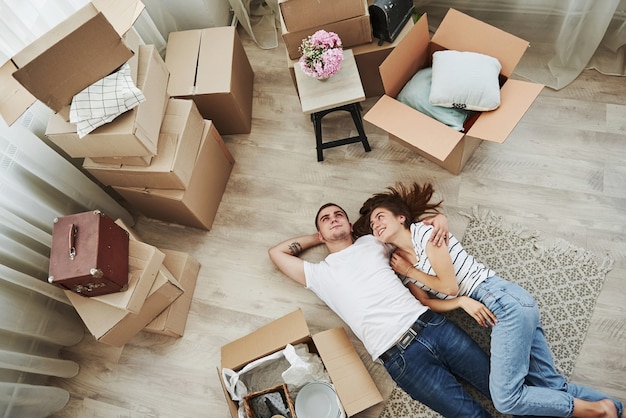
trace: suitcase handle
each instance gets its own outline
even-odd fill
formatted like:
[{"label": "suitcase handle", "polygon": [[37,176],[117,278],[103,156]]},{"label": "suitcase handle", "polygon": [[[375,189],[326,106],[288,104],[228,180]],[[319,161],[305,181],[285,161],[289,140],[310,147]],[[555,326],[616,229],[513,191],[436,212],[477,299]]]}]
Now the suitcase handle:
[{"label": "suitcase handle", "polygon": [[70,224],[69,229],[69,243],[69,256],[70,260],[74,260],[74,259],[76,255],[76,250],[75,243],[76,245],[77,228],[75,224]]}]

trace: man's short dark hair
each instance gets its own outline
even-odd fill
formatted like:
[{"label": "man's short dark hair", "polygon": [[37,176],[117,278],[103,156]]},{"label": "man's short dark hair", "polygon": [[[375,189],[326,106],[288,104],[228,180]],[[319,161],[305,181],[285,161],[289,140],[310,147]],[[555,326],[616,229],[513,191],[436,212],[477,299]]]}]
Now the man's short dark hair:
[{"label": "man's short dark hair", "polygon": [[319,231],[319,229],[318,218],[321,211],[326,208],[331,206],[335,206],[339,208],[346,216],[346,218],[349,221],[347,213],[342,207],[334,203],[327,203],[323,205],[318,209],[318,210],[315,217],[315,222],[316,230]]}]

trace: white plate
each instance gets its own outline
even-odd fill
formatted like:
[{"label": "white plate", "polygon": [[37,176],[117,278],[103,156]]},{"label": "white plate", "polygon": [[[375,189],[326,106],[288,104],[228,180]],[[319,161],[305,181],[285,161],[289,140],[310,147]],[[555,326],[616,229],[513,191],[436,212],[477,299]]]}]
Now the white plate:
[{"label": "white plate", "polygon": [[339,407],[339,401],[335,392],[331,385],[323,382],[312,382],[304,386],[297,395],[295,405],[296,414],[298,418],[337,418],[341,416],[341,411]]}]

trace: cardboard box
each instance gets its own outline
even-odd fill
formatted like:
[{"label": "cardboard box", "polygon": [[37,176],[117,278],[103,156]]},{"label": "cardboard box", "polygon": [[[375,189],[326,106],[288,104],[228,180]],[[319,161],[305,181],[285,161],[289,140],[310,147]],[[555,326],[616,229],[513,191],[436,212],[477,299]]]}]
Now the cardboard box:
[{"label": "cardboard box", "polygon": [[[352,416],[382,401],[381,395],[351,342],[344,328],[339,327],[311,335],[301,310],[297,310],[270,323],[248,335],[221,347],[221,368],[227,368],[236,371],[240,370],[249,363],[283,349],[288,344],[307,343],[310,351],[319,355],[330,377],[347,416]],[[232,417],[237,418],[237,403],[231,399],[221,379],[221,370],[217,370]]]},{"label": "cardboard box", "polygon": [[184,293],[143,329],[148,332],[175,337],[182,337],[184,333],[189,311],[193,296],[200,267],[200,263],[187,253],[166,249],[160,249],[165,255],[164,265],[168,270],[174,276],[184,289]]},{"label": "cardboard box", "polygon": [[[410,19],[395,39],[393,43],[386,42],[378,46],[378,39],[373,39],[370,43],[356,46],[351,49],[353,53],[366,97],[377,97],[384,94],[384,88],[380,74],[379,67],[390,53],[409,32],[414,25],[412,19]],[[288,57],[288,66],[294,86],[297,92],[297,84],[295,78],[294,65],[299,65],[297,60],[290,60]]]},{"label": "cardboard box", "polygon": [[184,189],[188,186],[201,141],[204,127],[204,121],[193,100],[169,99],[161,127],[158,143],[157,154],[152,160],[151,164],[146,167],[132,165],[99,163],[90,158],[84,158],[83,167],[105,185],[112,185],[128,187],[178,189]]},{"label": "cardboard box", "polygon": [[128,342],[159,314],[184,293],[181,286],[166,268],[161,267],[143,305],[139,313],[131,313],[90,298],[86,298],[69,291],[65,293],[89,330],[98,341],[120,347]]},{"label": "cardboard box", "polygon": [[213,121],[221,135],[230,134],[249,133],[251,130],[253,83],[254,74],[235,27],[215,27],[206,29],[170,32],[167,43],[165,61],[171,75],[168,87],[169,96],[194,100],[203,118]]},{"label": "cardboard box", "polygon": [[[98,164],[102,164],[116,166],[121,166],[125,165],[130,166],[136,166],[145,167],[149,166],[153,158],[152,154],[147,156],[118,157],[89,157],[90,161]],[[157,153],[158,151],[158,145],[157,147]]]},{"label": "cardboard box", "polygon": [[134,313],[139,313],[153,284],[165,257],[165,254],[153,246],[131,239],[129,242],[129,275],[128,288],[124,291],[98,296],[94,296],[93,299],[119,309]]},{"label": "cardboard box", "polygon": [[355,17],[312,27],[295,31],[287,31],[284,20],[281,15],[281,21],[282,37],[290,59],[298,59],[301,55],[299,50],[302,40],[312,35],[318,30],[323,29],[330,32],[335,32],[340,37],[344,49],[358,45],[370,43],[372,40],[372,31],[370,21],[369,11],[367,7],[367,0],[362,0],[365,10],[365,14]]},{"label": "cardboard box", "polygon": [[202,229],[210,230],[235,161],[212,122],[205,120],[205,125],[199,153],[195,163],[189,184],[186,190],[143,188],[136,188],[113,186],[115,190],[133,206],[147,217]]},{"label": "cardboard box", "polygon": [[365,15],[367,12],[367,5],[363,4],[362,0],[344,0],[340,1],[334,0],[279,0],[278,5],[287,31],[294,32],[301,30],[324,25],[335,22]]},{"label": "cardboard box", "polygon": [[[413,28],[388,56],[379,68],[386,94],[364,115],[364,119],[389,133],[389,137],[410,148],[454,174],[459,174],[468,159],[483,140],[503,143],[542,90],[543,85],[510,79],[515,67],[528,47],[528,42],[450,8],[430,41],[427,16],[423,15]],[[418,70],[430,66],[433,51],[443,49],[477,52],[497,58],[502,65],[501,77],[507,78],[501,88],[501,104],[496,110],[481,113],[466,133],[457,131],[407,106],[395,99],[403,87]]]},{"label": "cardboard box", "polygon": [[164,62],[153,45],[140,45],[139,52],[137,83],[137,87],[142,90],[146,100],[133,109],[122,114],[110,122],[97,128],[82,138],[78,137],[76,126],[64,120],[60,114],[52,114],[49,120],[45,135],[56,145],[73,158],[88,157],[113,157],[152,156],[156,155],[160,127],[163,119],[167,102],[167,85],[169,74]]},{"label": "cardboard box", "polygon": [[29,45],[5,63],[0,74],[0,112],[10,126],[37,98],[56,113],[70,103],[74,95],[112,72],[132,57],[132,52],[121,39],[124,34],[132,25],[145,7],[139,0],[93,0]]}]

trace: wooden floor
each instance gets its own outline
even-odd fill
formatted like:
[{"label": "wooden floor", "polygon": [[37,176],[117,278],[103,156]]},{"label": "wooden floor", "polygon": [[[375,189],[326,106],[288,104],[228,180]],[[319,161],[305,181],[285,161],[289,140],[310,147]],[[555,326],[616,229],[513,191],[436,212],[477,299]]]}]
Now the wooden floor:
[{"label": "wooden floor", "polygon": [[[55,379],[52,383],[71,391],[71,400],[55,417],[200,417],[225,418],[229,415],[217,375],[221,346],[297,308],[302,308],[313,332],[344,324],[309,291],[292,282],[273,267],[266,253],[270,246],[291,236],[314,232],[313,218],[319,205],[331,200],[344,206],[353,217],[366,197],[398,181],[432,181],[442,199],[454,233],[461,237],[467,222],[459,212],[478,206],[491,209],[508,223],[518,223],[541,232],[546,246],[559,237],[600,254],[610,253],[615,261],[598,302],[584,347],[576,365],[573,381],[591,386],[626,402],[626,178],[626,79],[585,71],[574,83],[558,92],[546,88],[504,144],[483,143],[457,177],[388,138],[385,132],[365,123],[372,151],[366,154],[359,143],[324,151],[325,161],[317,162],[311,119],[303,114],[287,68],[283,42],[275,49],[261,50],[242,32],[242,39],[255,73],[252,133],[223,137],[237,161],[211,232],[182,227],[139,217],[135,229],[146,243],[189,252],[202,263],[184,338],[178,339],[142,333],[121,349],[95,342],[88,334],[82,343],[63,351],[63,357],[79,362],[80,374],[70,379]],[[324,117],[325,135],[347,136],[356,134],[349,118],[338,114]],[[381,365],[371,363],[361,344],[352,339],[385,398],[393,386]],[[378,418],[382,403],[355,416],[359,418]],[[326,255],[321,247],[307,254],[308,259],[318,259]],[[376,102],[375,97],[364,102],[365,112]]]}]

